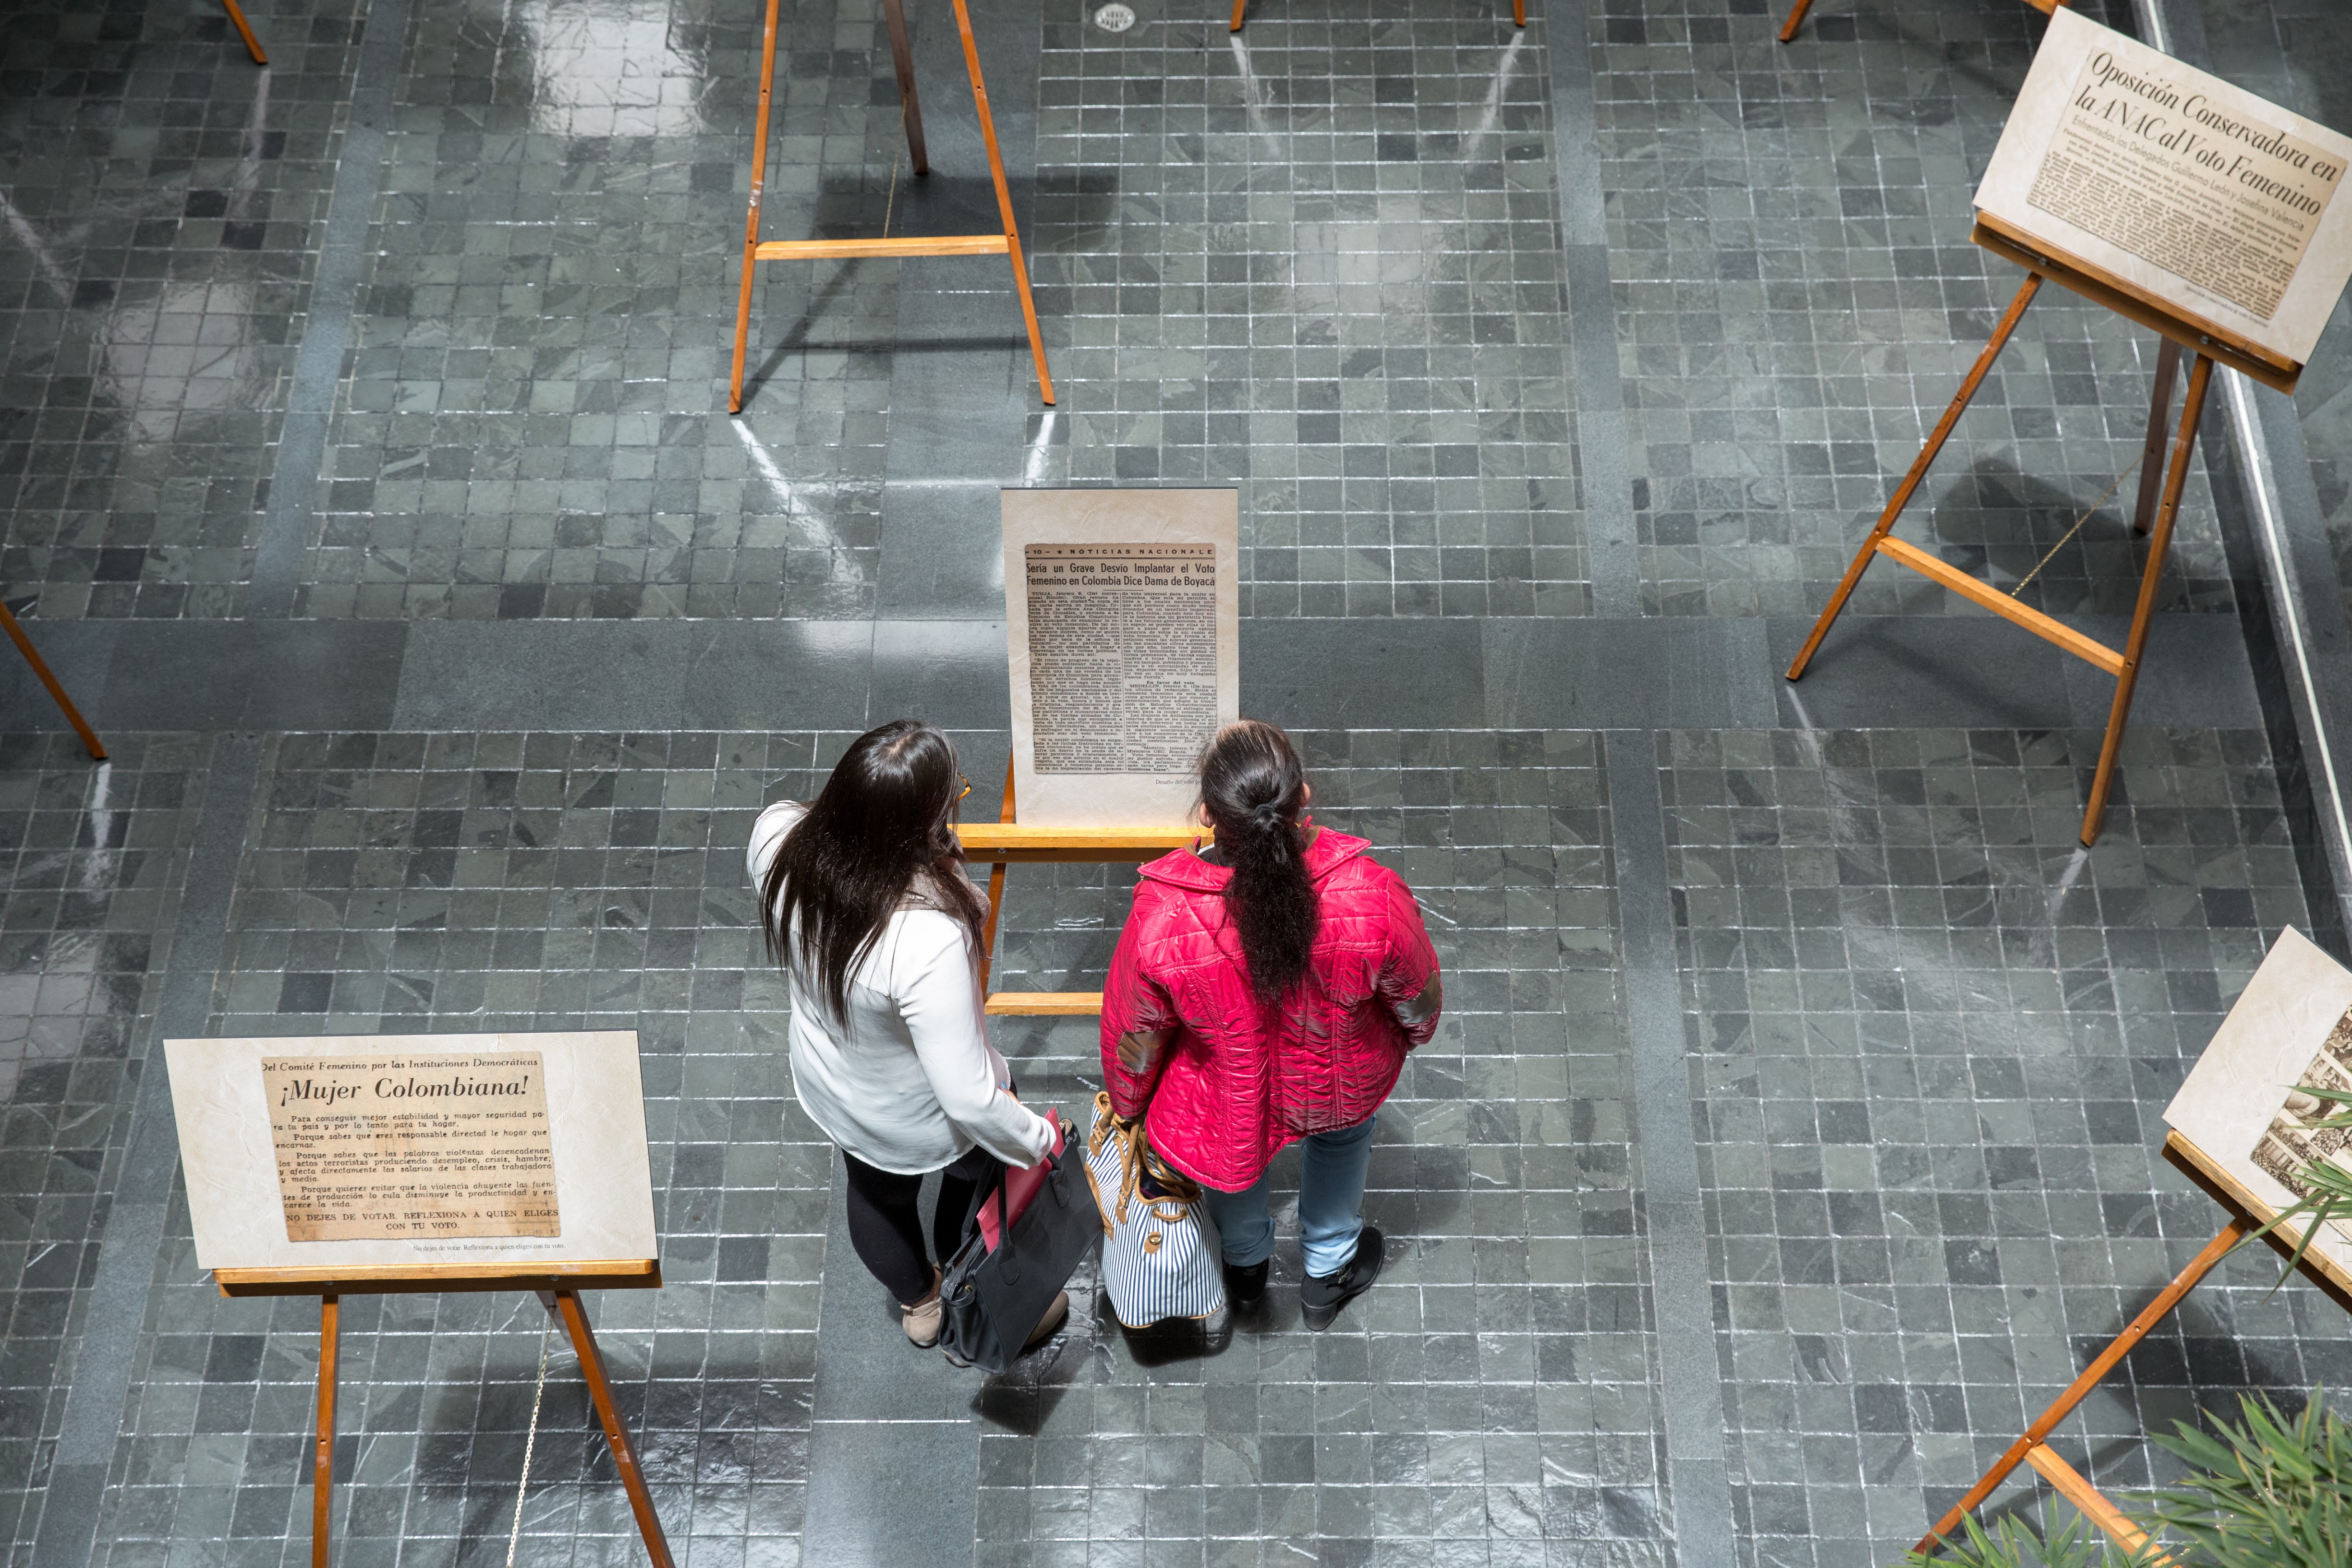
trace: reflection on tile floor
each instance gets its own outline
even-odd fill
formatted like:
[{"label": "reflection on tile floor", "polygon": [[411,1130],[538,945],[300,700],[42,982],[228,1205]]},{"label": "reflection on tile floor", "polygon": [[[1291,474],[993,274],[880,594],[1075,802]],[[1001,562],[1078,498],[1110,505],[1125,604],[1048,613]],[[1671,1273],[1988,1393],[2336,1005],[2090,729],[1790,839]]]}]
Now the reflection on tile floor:
[{"label": "reflection on tile floor", "polygon": [[265,0],[245,9],[273,58],[265,73],[243,52],[222,11],[191,7],[14,8],[0,22],[0,547],[8,602],[48,617],[218,617],[240,613],[260,507],[349,101],[357,26],[346,0],[287,9]]},{"label": "reflection on tile floor", "polygon": [[111,1177],[106,1163],[121,1150],[134,1062],[145,1051],[180,894],[208,745],[195,737],[114,735],[110,762],[95,767],[71,735],[0,737],[0,1542],[29,1543],[71,1373],[82,1298],[94,1272]]},{"label": "reflection on tile floor", "polygon": [[[1208,20],[1152,16],[1118,36],[1066,9],[1043,20],[1033,247],[1047,336],[1066,387],[1044,479],[1240,484],[1248,494],[1247,607],[1256,615],[1578,614],[1591,610],[1565,340],[1545,26],[1391,2],[1384,11],[1284,5],[1232,37]],[[315,617],[864,616],[875,610],[898,265],[764,268],[746,419],[719,413],[757,57],[757,19],[688,0],[515,5],[481,16],[461,0],[419,4],[297,613]],[[1663,614],[1804,613],[1816,606],[2013,287],[2012,270],[1966,245],[1967,202],[2040,24],[1967,0],[1814,19],[1801,46],[1780,47],[1753,0],[1683,0],[1597,13],[1592,58],[1646,609]],[[352,22],[277,23],[269,73],[236,57],[216,19],[11,20],[3,285],[8,403],[45,413],[0,430],[9,591],[50,616],[236,614],[350,79]],[[1998,582],[2024,578],[2135,456],[2150,346],[2098,312],[2053,298],[2037,308],[1929,486],[1915,528]],[[785,10],[768,213],[775,233],[879,233],[908,186],[874,0],[811,0]],[[2114,611],[2129,601],[2136,559],[2111,499],[2026,591],[2056,612]],[[2276,22],[2237,0],[2210,0],[2214,37],[2261,60],[2331,57],[2319,0],[2283,0]],[[2343,512],[2352,448],[2332,351],[2301,402],[2326,512]],[[2230,599],[2200,474],[2167,591],[2176,607],[2225,609]],[[1941,613],[1948,597],[1893,575],[1865,586],[1863,607]],[[2283,85],[2305,112],[2330,114],[2326,73],[2305,66]]]},{"label": "reflection on tile floor", "polygon": [[[298,613],[320,617],[514,619],[550,616],[855,617],[872,614],[897,263],[764,267],[756,296],[752,400],[740,421],[723,413],[758,72],[759,13],[692,0],[516,5],[478,23],[464,0],[425,0],[419,12],[357,326],[352,373],[331,436],[319,531]],[[767,237],[882,232],[898,126],[879,17],[872,0],[788,6],[778,67]]]},{"label": "reflection on tile floor", "polygon": [[1244,490],[1244,613],[1265,616],[1586,613],[1591,609],[1577,482],[1557,194],[1546,124],[1549,71],[1538,27],[1521,32],[1496,7],[1390,4],[1269,6],[1237,36],[1212,17],[1171,16],[1112,35],[1070,6],[1048,13],[1040,89],[1037,279],[1071,423],[1074,483],[1236,484]]}]

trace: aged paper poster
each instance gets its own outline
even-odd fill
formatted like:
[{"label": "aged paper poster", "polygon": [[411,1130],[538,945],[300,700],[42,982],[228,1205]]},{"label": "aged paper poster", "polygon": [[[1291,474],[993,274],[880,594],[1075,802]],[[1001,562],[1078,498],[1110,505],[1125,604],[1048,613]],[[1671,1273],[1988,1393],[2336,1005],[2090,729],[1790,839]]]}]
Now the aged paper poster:
[{"label": "aged paper poster", "polygon": [[286,1233],[292,1241],[561,1235],[540,1051],[467,1056],[265,1057],[262,1063]]},{"label": "aged paper poster", "polygon": [[1192,767],[1204,740],[1238,715],[1238,494],[1231,490],[1006,490],[1003,503],[1018,821],[1065,825],[1169,825],[1185,820],[1197,790]]},{"label": "aged paper poster", "polygon": [[[2352,1089],[2352,975],[2291,927],[2282,933],[2165,1112],[2166,1121],[2263,1200],[2279,1208],[2290,1207],[2305,1194],[2301,1168],[2316,1159],[2352,1166],[2352,1134],[2312,1126],[2341,1109],[2304,1091],[2315,1087]],[[2338,1261],[2352,1266],[2352,1229],[2340,1222],[2327,1227],[2315,1242]]]},{"label": "aged paper poster", "polygon": [[630,1030],[499,1034],[170,1040],[164,1045],[199,1267],[206,1269],[326,1268],[474,1263],[613,1262],[655,1259],[656,1243],[636,1034]]},{"label": "aged paper poster", "polygon": [[1141,543],[1032,544],[1024,546],[1034,768],[1042,774],[1164,774],[1191,767],[1203,736],[1217,727],[1217,589],[1214,546]]},{"label": "aged paper poster", "polygon": [[2352,202],[2336,199],[2352,163],[2352,141],[2069,11],[2056,12],[1977,196],[1976,206],[2064,256],[2155,296],[2181,315],[2213,324],[2300,364],[2305,361],[2352,269]]},{"label": "aged paper poster", "polygon": [[2323,1161],[2352,1166],[2336,1157],[2352,1143],[2352,1128],[2322,1126],[2318,1124],[2334,1119],[2347,1106],[2307,1092],[2314,1089],[2352,1092],[2352,1009],[2338,1019],[2287,1093],[2283,1104],[2249,1153],[2253,1163],[2298,1197],[2309,1197],[2312,1189],[2304,1171],[2311,1165]]}]

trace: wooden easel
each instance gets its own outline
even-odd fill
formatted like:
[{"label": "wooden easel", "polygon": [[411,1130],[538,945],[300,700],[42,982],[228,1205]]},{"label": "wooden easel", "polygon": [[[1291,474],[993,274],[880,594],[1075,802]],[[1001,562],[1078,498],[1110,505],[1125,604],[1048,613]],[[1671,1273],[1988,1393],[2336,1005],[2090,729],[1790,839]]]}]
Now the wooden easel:
[{"label": "wooden easel", "polygon": [[[2169,1132],[2163,1150],[2165,1158],[2215,1201],[2231,1218],[2183,1270],[1917,1543],[1915,1551],[1928,1555],[1961,1528],[1962,1518],[1984,1501],[2021,1462],[2030,1465],[2066,1500],[2129,1552],[2137,1552],[2147,1537],[2083,1476],[2045,1444],[2049,1436],[2142,1338],[2175,1309],[2189,1291],[2245,1238],[2277,1219],[2278,1211],[2225,1171],[2217,1162],[2178,1131]],[[2347,1312],[2352,1312],[2352,1272],[2315,1247],[2303,1255],[2296,1270]],[[2292,1257],[2305,1232],[2292,1222],[2266,1232],[2262,1239],[2282,1257]]]},{"label": "wooden easel", "polygon": [[256,64],[265,66],[268,63],[267,56],[248,23],[236,0],[222,0],[227,13]]},{"label": "wooden easel", "polygon": [[318,1295],[321,1301],[311,1535],[312,1568],[327,1568],[331,1559],[330,1529],[341,1295],[348,1294],[529,1290],[538,1295],[550,1312],[559,1316],[581,1364],[651,1563],[657,1568],[675,1566],[625,1423],[614,1400],[603,1361],[579,1294],[587,1290],[660,1287],[658,1261],[649,1259],[558,1264],[532,1272],[518,1272],[512,1264],[450,1264],[324,1269],[215,1269],[215,1280],[224,1297]]},{"label": "wooden easel", "polygon": [[[1229,28],[1230,33],[1239,33],[1243,29],[1248,0],[1234,0]],[[1511,0],[1515,26],[1521,28],[1526,27],[1526,0]],[[1811,0],[1800,0],[1800,5],[1810,5]]]},{"label": "wooden easel", "polygon": [[[2027,277],[1876,524],[1860,548],[1786,675],[1800,680],[1871,561],[1879,555],[1921,574],[2115,676],[2117,685],[2079,838],[2088,848],[2097,838],[2128,717],[2174,524],[2188,478],[2197,429],[2217,362],[2290,394],[2302,370],[2217,325],[2181,315],[2135,287],[2084,261],[2048,252],[2038,241],[1981,212],[1970,236],[1975,243],[2027,269]],[[2045,279],[2055,282],[2163,336],[2150,413],[2135,529],[2152,533],[2134,616],[2123,650],[2108,647],[1892,535],[1893,527]],[[2172,382],[2183,348],[2192,356],[2187,391],[2159,497],[2156,469],[2165,446]]]},{"label": "wooden easel", "polygon": [[66,716],[94,760],[106,760],[108,754],[97,736],[79,712],[5,603],[0,603],[0,626],[27,662],[48,693]]},{"label": "wooden easel", "polygon": [[[1013,768],[1009,760],[1000,821],[997,824],[961,823],[954,829],[967,854],[989,860],[988,909],[982,939],[981,980],[985,994],[1008,864],[1013,863],[1138,863],[1211,838],[1204,828],[1093,827],[1049,827],[1016,824]],[[1102,1011],[1103,992],[996,992],[984,995],[984,1012],[995,1016],[1095,1016]]]},{"label": "wooden easel", "polygon": [[[1814,0],[1794,0],[1787,18],[1778,35],[1778,41],[1784,44],[1793,41]],[[2024,3],[2047,15],[2068,5],[2069,0],[2023,0]]]},{"label": "wooden easel", "polygon": [[[1007,255],[1024,319],[1043,402],[1053,405],[1055,396],[966,1],[951,0],[1003,225],[1002,234],[865,239],[761,241],[759,236],[778,29],[779,0],[767,2],[750,195],[730,379],[730,413],[740,413],[755,265],[759,261]],[[919,177],[929,172],[913,69],[911,44],[899,0],[883,0],[913,172]]]}]

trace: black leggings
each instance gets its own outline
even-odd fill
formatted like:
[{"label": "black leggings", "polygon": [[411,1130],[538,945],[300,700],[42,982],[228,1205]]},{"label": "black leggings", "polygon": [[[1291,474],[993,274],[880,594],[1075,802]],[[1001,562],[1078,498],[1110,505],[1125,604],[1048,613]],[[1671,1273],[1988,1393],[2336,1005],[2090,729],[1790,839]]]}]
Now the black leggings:
[{"label": "black leggings", "polygon": [[[863,1263],[901,1305],[911,1305],[929,1296],[932,1288],[932,1268],[923,1245],[918,1200],[923,1175],[900,1175],[878,1170],[845,1152],[847,1220],[852,1244]],[[999,1166],[994,1157],[977,1146],[941,1171],[931,1241],[942,1268],[958,1247],[975,1191]]]}]

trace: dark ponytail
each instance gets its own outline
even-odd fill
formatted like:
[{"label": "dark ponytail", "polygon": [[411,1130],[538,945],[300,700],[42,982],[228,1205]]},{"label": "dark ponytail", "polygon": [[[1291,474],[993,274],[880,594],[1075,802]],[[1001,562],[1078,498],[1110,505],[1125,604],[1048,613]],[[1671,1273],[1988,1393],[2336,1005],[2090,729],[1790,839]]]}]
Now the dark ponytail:
[{"label": "dark ponytail", "polygon": [[1306,975],[1318,922],[1318,899],[1305,865],[1305,835],[1299,823],[1307,795],[1304,768],[1286,734],[1273,725],[1246,718],[1221,729],[1203,751],[1200,763],[1201,801],[1216,833],[1218,852],[1233,873],[1223,896],[1241,941],[1255,991],[1269,1002],[1286,993]]},{"label": "dark ponytail", "polygon": [[760,885],[763,929],[771,956],[793,966],[837,1020],[845,1018],[849,980],[909,892],[960,921],[978,945],[986,907],[961,871],[962,852],[951,828],[961,791],[953,744],[934,726],[901,719],[873,729],[852,742],[816,799],[782,842]]}]

